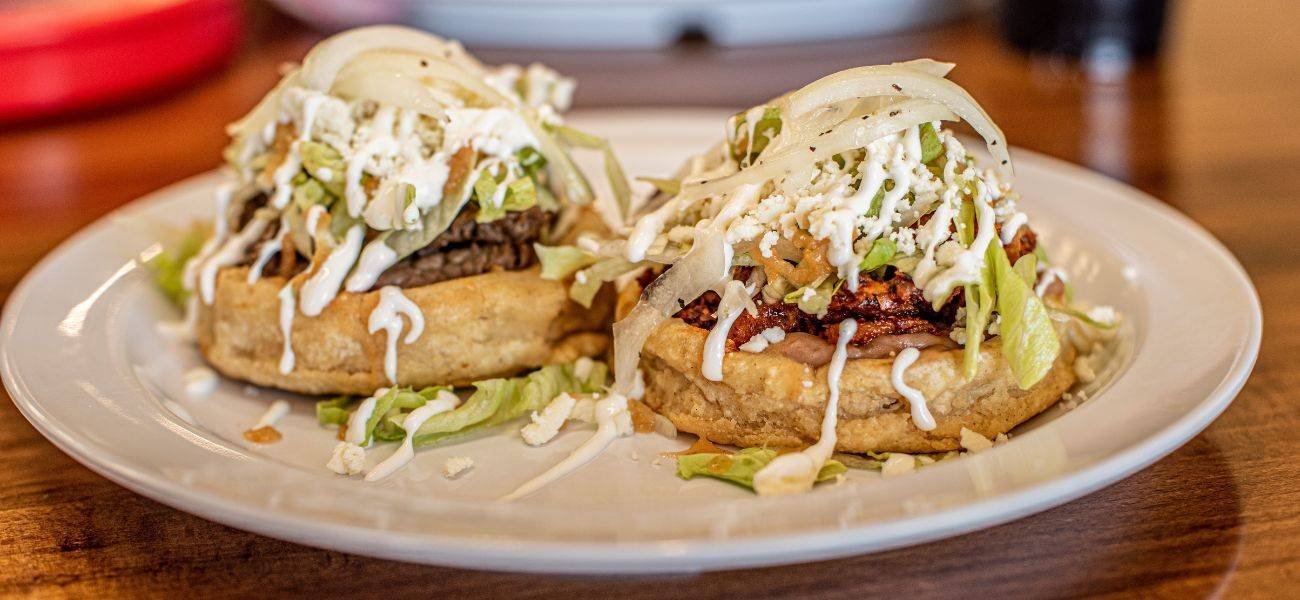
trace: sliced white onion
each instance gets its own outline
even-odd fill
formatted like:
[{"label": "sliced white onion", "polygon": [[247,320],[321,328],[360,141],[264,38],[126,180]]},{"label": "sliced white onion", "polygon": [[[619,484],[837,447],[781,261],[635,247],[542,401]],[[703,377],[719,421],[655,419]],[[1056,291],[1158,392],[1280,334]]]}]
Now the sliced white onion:
[{"label": "sliced white onion", "polygon": [[956,67],[955,63],[938,61],[927,58],[920,58],[893,64],[897,66],[914,69],[936,77],[944,77]]},{"label": "sliced white onion", "polygon": [[832,74],[804,87],[790,96],[783,110],[784,118],[795,121],[821,107],[831,105],[851,99],[881,96],[901,96],[926,99],[944,105],[972,126],[985,140],[990,152],[998,163],[1010,171],[1012,167],[1002,132],[982,108],[963,88],[948,80],[909,66],[895,64],[854,68]]},{"label": "sliced white onion", "polygon": [[243,154],[246,145],[256,138],[267,124],[272,122],[277,118],[280,108],[279,102],[282,91],[298,84],[299,70],[295,69],[286,74],[269,93],[264,96],[246,115],[237,121],[228,125],[226,129],[227,133],[234,139],[238,154]]},{"label": "sliced white onion", "polygon": [[927,122],[943,120],[954,121],[957,117],[944,106],[923,99],[914,99],[891,105],[870,114],[868,118],[845,121],[830,130],[762,158],[752,166],[730,176],[712,180],[692,180],[684,183],[682,196],[688,201],[724,193],[740,185],[758,183],[783,176],[799,165],[809,165],[845,151],[866,146],[876,139]]},{"label": "sliced white onion", "polygon": [[445,112],[440,104],[430,91],[428,86],[405,73],[393,70],[367,70],[350,73],[346,67],[341,76],[332,89],[332,93],[343,99],[352,100],[364,99],[395,106],[435,118],[442,118]]},{"label": "sliced white onion", "polygon": [[560,191],[569,202],[582,205],[591,203],[593,195],[589,185],[568,154],[560,145],[554,135],[543,127],[535,112],[531,107],[521,106],[519,110],[524,121],[539,143],[538,150],[547,161],[548,169],[558,185]]},{"label": "sliced white onion", "polygon": [[[769,147],[769,152],[785,144],[791,136],[799,136],[808,132],[821,132],[848,118],[859,117],[863,114],[872,112],[897,101],[893,96],[864,97],[854,97],[817,108],[804,118],[794,120],[782,129],[782,134]],[[943,77],[955,67],[954,63],[939,62],[929,59],[917,59],[891,65],[911,69],[937,77]],[[769,104],[788,105],[788,98],[798,91],[789,93]]]},{"label": "sliced white onion", "polygon": [[680,309],[684,304],[692,301],[727,278],[730,264],[724,233],[714,230],[696,240],[691,250],[659,277],[643,293],[641,299],[628,316],[614,324],[615,391],[625,395],[631,392],[634,385],[641,352],[645,342],[657,327]]},{"label": "sliced white onion", "polygon": [[340,70],[362,54],[376,50],[394,50],[417,54],[455,65],[465,71],[482,74],[484,70],[481,64],[467,54],[459,43],[451,42],[425,32],[406,27],[383,25],[357,28],[333,36],[316,45],[304,58],[301,73],[301,84],[305,87],[325,92],[332,87]]},{"label": "sliced white onion", "polygon": [[[442,83],[448,83],[456,86],[490,106],[507,106],[511,101],[485,82],[481,71],[470,71],[425,53],[387,50],[373,50],[354,55],[351,60],[339,70],[329,89],[333,93],[341,93],[344,89],[359,95],[368,93],[365,87],[368,79],[372,79],[376,73],[389,73],[388,77],[401,78],[410,81],[410,85],[432,86]],[[388,99],[380,97],[376,99],[383,101]]]}]

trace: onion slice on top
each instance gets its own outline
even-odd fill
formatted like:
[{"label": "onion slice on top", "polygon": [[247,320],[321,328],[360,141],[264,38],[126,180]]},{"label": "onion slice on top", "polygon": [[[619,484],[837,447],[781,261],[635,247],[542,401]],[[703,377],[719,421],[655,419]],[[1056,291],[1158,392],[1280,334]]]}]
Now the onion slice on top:
[{"label": "onion slice on top", "polygon": [[485,71],[482,65],[466,53],[460,44],[411,28],[396,26],[372,26],[349,30],[326,39],[313,48],[303,60],[301,83],[304,87],[326,92],[334,83],[340,70],[360,55],[375,50],[394,50],[423,55],[455,66],[464,71],[481,75]]},{"label": "onion slice on top", "polygon": [[927,99],[945,106],[971,125],[985,140],[989,151],[1000,165],[1011,172],[1012,168],[1003,133],[982,108],[963,88],[948,80],[909,66],[896,64],[855,68],[832,74],[802,88],[787,99],[783,112],[784,118],[797,120],[819,108],[854,98],[865,98],[881,96],[898,96]]},{"label": "onion slice on top", "polygon": [[645,342],[656,328],[684,305],[727,279],[731,263],[724,232],[720,230],[712,230],[697,239],[689,252],[657,278],[642,294],[641,299],[628,315],[614,324],[615,391],[625,395],[632,392],[642,349]]},{"label": "onion slice on top", "polygon": [[769,156],[763,156],[753,165],[732,175],[712,180],[697,179],[683,183],[682,196],[688,201],[724,193],[742,184],[753,184],[783,176],[799,165],[826,160],[838,153],[866,146],[876,139],[923,123],[940,120],[956,120],[956,116],[944,106],[923,99],[913,99],[888,106],[869,114],[867,118],[844,121],[830,130],[787,146]]}]

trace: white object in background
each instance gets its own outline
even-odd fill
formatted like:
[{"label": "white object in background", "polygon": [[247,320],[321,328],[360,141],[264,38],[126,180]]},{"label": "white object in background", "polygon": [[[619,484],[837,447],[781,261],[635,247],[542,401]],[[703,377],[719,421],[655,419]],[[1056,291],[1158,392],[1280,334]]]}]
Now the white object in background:
[{"label": "white object in background", "polygon": [[313,0],[271,0],[285,11],[322,28],[333,29],[398,21],[476,46],[528,48],[615,49],[652,49],[670,46],[688,32],[700,32],[715,44],[732,47],[797,43],[882,35],[946,21],[968,11],[968,2],[948,0],[797,0],[775,1],[729,0],[513,0],[341,0],[330,3]]}]

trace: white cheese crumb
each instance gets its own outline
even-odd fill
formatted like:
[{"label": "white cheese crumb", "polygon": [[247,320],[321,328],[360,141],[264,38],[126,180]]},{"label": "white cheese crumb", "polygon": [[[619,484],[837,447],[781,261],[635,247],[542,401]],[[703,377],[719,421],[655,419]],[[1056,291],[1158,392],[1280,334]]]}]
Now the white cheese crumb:
[{"label": "white cheese crumb", "polygon": [[810,388],[813,386],[813,382],[810,380],[803,380],[802,384],[804,388]]},{"label": "white cheese crumb", "polygon": [[450,479],[454,479],[474,466],[474,461],[471,457],[465,456],[449,457],[444,463],[442,471],[444,477]]},{"label": "white cheese crumb", "polygon": [[594,361],[591,358],[583,356],[574,361],[573,366],[573,374],[576,379],[585,380],[589,378],[594,365]]},{"label": "white cheese crumb", "polygon": [[992,319],[987,328],[988,335],[995,336],[1000,334],[1000,328],[1001,314],[995,314]]},{"label": "white cheese crumb", "polygon": [[949,335],[950,339],[959,344],[964,346],[966,342],[966,329],[963,327],[953,327]]},{"label": "white cheese crumb", "polygon": [[888,479],[914,471],[916,466],[916,459],[912,455],[900,453],[890,453],[888,459],[883,463],[881,471],[882,477]]},{"label": "white cheese crumb", "polygon": [[993,442],[984,436],[978,433],[963,427],[960,432],[960,446],[972,453],[978,453],[993,447]]},{"label": "white cheese crumb", "polygon": [[774,231],[767,231],[761,238],[759,244],[759,250],[761,255],[765,258],[771,258],[773,255],[772,249],[779,239],[779,235]]},{"label": "white cheese crumb", "polygon": [[331,457],[325,466],[332,471],[341,475],[353,475],[358,474],[364,469],[365,459],[365,450],[359,445],[341,440],[335,447]]},{"label": "white cheese crumb", "polygon": [[775,327],[770,327],[756,334],[739,347],[740,350],[753,353],[761,352],[771,344],[779,343],[785,339],[786,335],[783,329]]},{"label": "white cheese crumb", "polygon": [[577,401],[567,393],[561,393],[549,402],[547,406],[540,412],[534,411],[531,416],[531,422],[521,429],[521,434],[525,442],[532,446],[539,446],[548,442],[558,434],[559,429],[569,417]]},{"label": "white cheese crumb", "polygon": [[766,349],[769,344],[765,338],[760,334],[756,334],[746,342],[739,346],[739,350],[752,353],[759,353]]}]

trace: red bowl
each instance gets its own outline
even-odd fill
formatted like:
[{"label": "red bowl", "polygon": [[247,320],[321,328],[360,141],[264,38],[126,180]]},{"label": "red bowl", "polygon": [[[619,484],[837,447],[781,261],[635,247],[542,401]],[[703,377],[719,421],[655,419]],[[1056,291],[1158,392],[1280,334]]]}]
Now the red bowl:
[{"label": "red bowl", "polygon": [[221,62],[233,52],[243,27],[241,8],[236,0],[131,0],[108,2],[93,0],[56,0],[43,2],[24,2],[0,12],[0,122],[30,119],[121,101],[172,85]]}]

